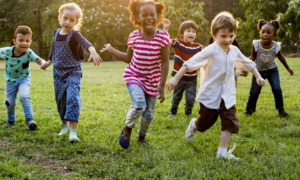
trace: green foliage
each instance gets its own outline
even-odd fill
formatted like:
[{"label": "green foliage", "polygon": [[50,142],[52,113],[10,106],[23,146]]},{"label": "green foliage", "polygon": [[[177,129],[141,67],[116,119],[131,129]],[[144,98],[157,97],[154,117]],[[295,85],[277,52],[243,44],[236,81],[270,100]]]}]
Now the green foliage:
[{"label": "green foliage", "polygon": [[169,33],[172,39],[173,38],[179,37],[178,34],[178,29],[181,23],[188,20],[193,20],[198,26],[198,35],[196,40],[195,41],[200,43],[207,42],[210,36],[209,34],[205,34],[202,32],[207,32],[208,21],[205,19],[204,15],[205,15],[203,10],[204,2],[189,1],[167,0],[162,1],[164,2],[166,6],[166,10],[164,14],[165,19],[170,19],[171,23],[172,23],[169,29]]},{"label": "green foliage", "polygon": [[[295,44],[298,46],[300,46],[300,12],[300,0],[292,0],[289,2],[289,6],[285,13],[281,13],[277,14],[277,19],[280,21],[281,25],[281,29],[282,35],[286,38],[284,39],[289,38],[290,43]],[[299,48],[298,51],[299,53]]]},{"label": "green foliage", "polygon": [[[290,0],[273,1],[259,0],[240,0],[240,4],[246,8],[245,17],[246,15],[246,21],[241,21],[240,23],[240,27],[238,31],[239,35],[240,35],[242,40],[239,43],[243,49],[247,50],[245,52],[246,54],[250,54],[251,50],[251,46],[252,40],[257,39],[259,38],[259,34],[257,28],[257,24],[259,19],[263,19],[267,20],[267,21],[276,19],[278,13],[283,12],[288,8],[288,4]],[[279,32],[279,38],[283,38],[280,40],[286,39],[285,35],[283,35]],[[244,47],[248,47],[249,48],[244,48]]]},{"label": "green foliage", "polygon": [[[280,118],[275,107],[274,97],[269,83],[264,86],[260,95],[257,105],[257,110],[251,117],[247,118],[243,115],[245,109],[251,83],[251,76],[238,78],[237,95],[237,112],[240,123],[240,134],[232,136],[229,148],[236,142],[237,146],[233,154],[241,158],[241,161],[224,161],[215,157],[217,151],[221,130],[221,123],[219,119],[214,126],[204,133],[198,133],[193,143],[187,143],[184,138],[184,133],[192,117],[196,117],[199,109],[199,104],[196,103],[191,117],[185,117],[184,112],[184,102],[180,103],[177,116],[167,118],[171,104],[172,92],[165,92],[166,100],[161,104],[157,101],[153,123],[146,139],[148,143],[147,147],[140,146],[137,142],[138,122],[132,133],[130,149],[124,150],[119,146],[118,141],[131,100],[122,75],[126,64],[121,62],[103,62],[100,67],[94,67],[92,63],[83,63],[83,74],[81,92],[82,103],[80,117],[78,125],[78,136],[82,142],[75,144],[69,144],[67,134],[60,138],[57,134],[60,130],[60,121],[56,106],[54,94],[52,71],[51,67],[46,71],[40,70],[37,64],[31,63],[31,84],[30,95],[33,105],[34,116],[38,126],[38,131],[28,131],[24,121],[24,114],[22,106],[17,98],[16,112],[17,124],[9,129],[4,129],[0,126],[0,179],[122,179],[262,179],[299,179],[300,159],[299,153],[300,149],[300,96],[299,73],[292,78],[280,62],[278,64],[285,105],[285,109],[289,114],[289,118]],[[300,58],[286,59],[295,72],[300,72]],[[6,122],[6,112],[4,104],[0,109],[0,125]],[[0,99],[5,99],[5,81],[0,79]],[[0,77],[4,76],[4,61],[0,61]]]}]

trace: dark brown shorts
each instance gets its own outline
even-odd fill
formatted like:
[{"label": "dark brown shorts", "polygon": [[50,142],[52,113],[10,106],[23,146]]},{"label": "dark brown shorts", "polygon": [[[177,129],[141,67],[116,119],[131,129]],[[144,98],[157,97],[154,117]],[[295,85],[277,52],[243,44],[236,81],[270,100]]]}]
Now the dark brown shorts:
[{"label": "dark brown shorts", "polygon": [[200,104],[199,116],[196,121],[196,126],[198,130],[198,131],[203,132],[208,129],[217,121],[218,117],[220,114],[222,132],[224,129],[233,133],[238,133],[239,129],[239,123],[238,118],[236,114],[236,110],[235,106],[230,107],[232,108],[226,109],[224,101],[222,100],[219,109],[210,109],[206,107],[201,103]]}]

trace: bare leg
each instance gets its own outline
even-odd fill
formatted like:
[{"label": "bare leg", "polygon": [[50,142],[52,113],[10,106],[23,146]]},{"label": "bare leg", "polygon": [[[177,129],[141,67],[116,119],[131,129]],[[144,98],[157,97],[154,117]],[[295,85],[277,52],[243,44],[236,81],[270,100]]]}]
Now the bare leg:
[{"label": "bare leg", "polygon": [[74,121],[69,121],[70,125],[70,129],[77,129],[77,126],[78,122]]},{"label": "bare leg", "polygon": [[232,133],[230,131],[224,130],[224,132],[223,130],[221,134],[219,148],[227,148],[228,145],[230,140],[231,136]]}]

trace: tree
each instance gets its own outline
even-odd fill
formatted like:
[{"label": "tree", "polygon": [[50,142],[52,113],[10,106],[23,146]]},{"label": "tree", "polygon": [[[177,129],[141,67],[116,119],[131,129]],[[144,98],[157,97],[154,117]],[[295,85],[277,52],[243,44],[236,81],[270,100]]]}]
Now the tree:
[{"label": "tree", "polygon": [[[246,9],[245,15],[246,17],[246,21],[240,21],[240,27],[238,31],[238,33],[241,37],[239,43],[241,46],[244,51],[245,49],[245,54],[250,54],[251,50],[251,46],[252,40],[257,39],[259,38],[259,34],[257,28],[256,29],[257,25],[259,19],[263,19],[267,20],[267,21],[276,19],[278,13],[283,12],[285,12],[288,7],[288,4],[290,0],[272,1],[260,0],[240,0],[240,4],[244,6]],[[284,38],[280,32],[278,38]]]},{"label": "tree", "polygon": [[277,18],[281,23],[281,32],[283,37],[291,38],[292,39],[288,39],[289,44],[293,46],[291,47],[292,49],[294,44],[296,48],[298,53],[300,52],[300,27],[299,23],[300,17],[300,10],[299,12],[300,6],[300,0],[292,0],[289,2],[289,6],[285,13],[281,13],[277,14]]}]

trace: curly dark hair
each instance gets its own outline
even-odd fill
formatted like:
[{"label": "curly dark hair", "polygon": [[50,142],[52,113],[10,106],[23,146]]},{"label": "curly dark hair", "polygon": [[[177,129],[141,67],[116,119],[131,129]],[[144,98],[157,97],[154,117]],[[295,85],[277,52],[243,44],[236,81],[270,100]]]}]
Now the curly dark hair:
[{"label": "curly dark hair", "polygon": [[258,21],[257,28],[260,32],[261,29],[264,25],[269,24],[273,26],[274,28],[274,34],[277,34],[277,32],[280,27],[280,22],[276,20],[273,20],[267,21],[264,19],[259,19]]},{"label": "curly dark hair", "polygon": [[140,23],[137,20],[137,18],[139,14],[139,10],[141,6],[146,5],[154,5],[156,9],[157,17],[158,21],[157,19],[156,26],[157,26],[162,22],[164,18],[163,13],[165,9],[165,6],[163,2],[156,2],[153,0],[130,0],[130,2],[128,8],[128,9],[130,13],[130,20],[134,25],[136,27],[141,27]]}]

